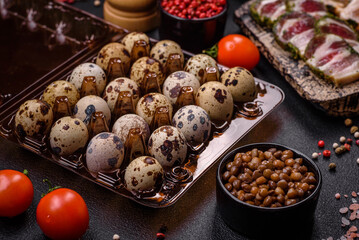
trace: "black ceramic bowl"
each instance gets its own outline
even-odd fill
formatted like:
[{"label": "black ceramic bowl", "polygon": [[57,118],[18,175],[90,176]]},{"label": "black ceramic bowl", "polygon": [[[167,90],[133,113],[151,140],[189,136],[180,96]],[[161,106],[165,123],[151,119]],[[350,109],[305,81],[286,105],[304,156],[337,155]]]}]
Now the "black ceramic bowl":
[{"label": "black ceramic bowl", "polygon": [[[233,229],[252,238],[265,239],[309,239],[314,219],[314,214],[318,200],[322,182],[320,170],[312,160],[303,154],[291,148],[282,145],[271,143],[257,143],[240,147],[227,154],[222,160],[217,171],[216,184],[217,206],[223,220]],[[311,195],[295,204],[288,206],[273,208],[261,207],[249,204],[239,200],[228,191],[224,186],[222,177],[227,163],[233,160],[237,152],[247,152],[254,148],[265,151],[271,148],[276,148],[279,150],[292,150],[295,158],[299,157],[303,158],[303,163],[309,170],[314,173],[317,180],[317,184],[316,188]]]},{"label": "black ceramic bowl", "polygon": [[214,16],[209,18],[195,19],[187,19],[178,17],[170,14],[162,8],[160,3],[161,15],[161,23],[159,29],[160,39],[169,39],[174,41],[178,43],[183,49],[188,50],[194,53],[200,53],[204,49],[211,47],[220,40],[223,36],[227,16],[228,2],[222,12]]}]

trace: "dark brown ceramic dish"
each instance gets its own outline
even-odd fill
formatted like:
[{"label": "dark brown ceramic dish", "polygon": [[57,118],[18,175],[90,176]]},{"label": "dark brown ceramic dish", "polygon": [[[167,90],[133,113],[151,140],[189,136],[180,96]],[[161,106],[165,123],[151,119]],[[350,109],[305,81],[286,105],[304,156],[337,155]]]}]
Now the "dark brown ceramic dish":
[{"label": "dark brown ceramic dish", "polygon": [[270,30],[260,26],[254,21],[249,12],[249,6],[254,2],[253,0],[243,4],[239,9],[235,11],[235,20],[242,30],[257,46],[261,52],[268,60],[281,74],[286,80],[296,91],[299,95],[313,104],[314,106],[330,115],[337,116],[342,116],[359,115],[359,81],[357,81],[342,87],[336,87],[332,84],[324,80],[317,77],[302,60],[294,60],[290,55],[290,53],[282,49],[275,40],[274,36]]},{"label": "dark brown ceramic dish", "polygon": [[226,5],[225,9],[219,14],[209,18],[197,19],[187,19],[178,17],[170,14],[161,7],[161,23],[159,29],[160,39],[170,39],[180,44],[182,48],[190,51],[194,53],[200,53],[204,49],[208,48],[212,46],[216,43],[222,38],[226,22],[228,5]]},{"label": "dark brown ceramic dish", "polygon": [[[251,237],[262,239],[310,239],[311,229],[313,225],[314,214],[320,193],[322,182],[321,172],[315,163],[305,155],[289,147],[273,143],[256,143],[239,147],[226,155],[220,163],[217,171],[216,182],[217,204],[220,213],[224,221],[233,229]],[[265,151],[271,148],[275,148],[279,150],[293,150],[295,159],[298,157],[303,158],[304,165],[307,166],[308,170],[314,173],[317,180],[317,187],[308,197],[301,201],[289,206],[274,208],[261,207],[249,204],[239,200],[230,193],[225,187],[222,175],[228,162],[233,161],[235,155],[239,152],[245,152],[250,151],[254,148]]]}]

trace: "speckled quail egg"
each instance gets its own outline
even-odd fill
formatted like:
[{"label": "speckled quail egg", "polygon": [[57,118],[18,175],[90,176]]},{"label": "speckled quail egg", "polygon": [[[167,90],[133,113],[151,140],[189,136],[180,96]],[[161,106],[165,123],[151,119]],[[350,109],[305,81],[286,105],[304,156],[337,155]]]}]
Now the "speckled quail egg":
[{"label": "speckled quail egg", "polygon": [[69,82],[73,83],[79,91],[81,91],[81,87],[85,76],[91,76],[95,77],[96,81],[96,87],[99,95],[101,95],[106,85],[106,75],[102,68],[99,66],[93,63],[85,63],[78,65],[72,72],[69,81]]},{"label": "speckled quail egg", "polygon": [[108,126],[109,126],[111,119],[111,113],[110,109],[105,100],[98,96],[93,95],[89,95],[80,99],[77,103],[74,108],[73,113],[75,117],[80,119],[87,125],[88,125],[94,112],[102,112],[104,115],[107,121]]},{"label": "speckled quail egg", "polygon": [[142,90],[145,89],[144,76],[149,72],[154,72],[157,76],[159,85],[162,86],[163,82],[164,82],[165,76],[163,72],[163,69],[160,63],[156,60],[152,58],[146,57],[142,57],[135,61],[131,68],[130,78],[135,81]]},{"label": "speckled quail egg", "polygon": [[202,108],[194,105],[188,105],[179,109],[175,114],[172,121],[173,126],[177,127],[183,134],[188,142],[203,143],[207,141],[210,135],[211,131],[211,122],[209,116],[206,111]]},{"label": "speckled quail egg", "polygon": [[170,102],[167,97],[159,93],[148,93],[140,99],[136,107],[136,114],[140,116],[150,125],[155,113],[157,107],[167,107],[169,112],[170,117],[172,117],[173,108]]},{"label": "speckled quail egg", "polygon": [[175,164],[178,165],[182,163],[186,159],[187,151],[187,144],[185,136],[175,127],[169,125],[165,125],[158,128],[152,133],[149,139],[148,146],[148,150],[151,156],[152,156],[158,160],[160,164],[164,167],[171,167]]},{"label": "speckled quail egg", "polygon": [[148,156],[142,156],[135,159],[127,166],[124,177],[125,183],[126,188],[130,191],[149,191],[155,188],[155,187],[163,182],[163,169],[161,165],[157,160],[152,157]]},{"label": "speckled quail egg", "polygon": [[132,98],[134,105],[135,106],[136,106],[139,99],[140,93],[139,88],[135,81],[125,77],[121,77],[116,79],[112,81],[107,85],[105,90],[104,93],[103,98],[107,103],[110,108],[110,109],[112,113],[114,109],[116,104],[119,93],[124,91],[128,91],[132,94]]},{"label": "speckled quail egg", "polygon": [[196,105],[200,106],[207,112],[210,117],[211,121],[228,121],[231,119],[233,111],[233,98],[227,87],[223,84],[219,82],[215,81],[211,81],[202,85],[199,89],[196,96]]},{"label": "speckled quail egg", "polygon": [[123,63],[125,74],[129,71],[131,62],[130,55],[126,48],[123,44],[115,42],[106,45],[100,50],[97,56],[96,60],[96,64],[100,66],[103,70],[107,71],[108,69],[108,65],[111,58],[119,58]]},{"label": "speckled quail egg", "polygon": [[183,68],[184,62],[184,56],[181,48],[180,45],[173,41],[169,40],[164,40],[157,42],[152,48],[150,54],[151,58],[153,58],[159,61],[162,65],[164,67],[170,54],[179,54],[181,57],[181,65]]},{"label": "speckled quail egg", "polygon": [[234,67],[223,73],[221,77],[221,81],[228,89],[231,93],[235,102],[248,102],[253,101],[256,97],[257,95],[256,86],[253,75],[246,69],[241,67]]},{"label": "speckled quail egg", "polygon": [[53,113],[52,109],[49,104],[43,101],[34,99],[35,100],[29,100],[23,103],[20,107],[16,114],[15,119],[15,129],[17,133],[20,137],[41,135],[40,136],[46,135],[49,131],[51,127],[53,120]]},{"label": "speckled quail egg", "polygon": [[150,52],[150,44],[148,36],[144,33],[140,32],[130,32],[132,33],[128,33],[122,40],[122,43],[126,48],[129,53],[132,54],[132,51],[133,47],[137,41],[143,41],[147,43],[146,50],[146,56],[148,56]]},{"label": "speckled quail egg", "polygon": [[53,107],[55,103],[56,97],[62,96],[66,96],[68,99],[69,104],[71,109],[72,109],[80,98],[80,96],[79,92],[75,86],[71,83],[64,80],[59,80],[54,82],[53,82],[49,85],[48,85],[44,91],[42,96],[42,100],[45,101]]},{"label": "speckled quail egg", "polygon": [[125,143],[126,142],[129,131],[133,128],[140,128],[143,134],[144,138],[146,142],[150,136],[150,129],[148,123],[141,117],[135,114],[126,114],[117,119],[113,126],[112,131],[113,132],[118,135],[123,143]]},{"label": "speckled quail egg", "polygon": [[55,122],[51,129],[50,135],[49,140],[50,138],[50,145],[52,150],[55,154],[63,156],[70,155],[78,151],[83,149],[86,145],[89,136],[88,132],[87,127],[80,119],[68,116],[61,118]]},{"label": "speckled quail egg", "polygon": [[194,92],[195,95],[200,86],[200,84],[198,80],[193,74],[183,71],[178,71],[169,75],[166,79],[163,85],[163,94],[170,100],[172,104],[175,104],[179,95],[181,88],[185,86],[189,86],[193,88]]},{"label": "speckled quail egg", "polygon": [[212,67],[216,68],[217,72],[217,78],[219,81],[219,70],[216,62],[213,58],[208,55],[204,54],[198,54],[193,56],[187,61],[187,62],[185,66],[184,71],[191,73],[196,76],[196,77],[202,84],[202,79],[204,75],[206,70],[208,67]]},{"label": "speckled quail egg", "polygon": [[102,132],[93,137],[90,141],[87,147],[86,156],[86,163],[89,171],[93,173],[102,172],[108,173],[113,172],[120,168],[123,161],[124,155],[124,146],[121,140],[116,134],[107,132]]}]

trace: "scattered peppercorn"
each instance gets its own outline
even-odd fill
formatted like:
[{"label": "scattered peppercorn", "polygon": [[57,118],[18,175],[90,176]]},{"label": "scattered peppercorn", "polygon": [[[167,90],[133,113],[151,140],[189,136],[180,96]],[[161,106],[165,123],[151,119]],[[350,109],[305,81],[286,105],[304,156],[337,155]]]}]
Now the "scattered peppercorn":
[{"label": "scattered peppercorn", "polygon": [[317,159],[319,155],[317,154],[319,153],[314,152],[313,154],[312,152],[312,157],[313,159]]},{"label": "scattered peppercorn", "polygon": [[339,144],[337,143],[333,143],[333,148],[335,149],[339,147]]},{"label": "scattered peppercorn", "polygon": [[356,126],[352,126],[350,130],[350,133],[353,134],[358,131],[359,128]]},{"label": "scattered peppercorn", "polygon": [[217,15],[223,11],[226,4],[226,0],[203,0],[199,1],[191,0],[163,0],[161,3],[162,8],[167,12],[172,15],[182,18],[191,19],[208,18]]},{"label": "scattered peppercorn", "polygon": [[114,234],[113,236],[113,240],[119,240],[120,238],[121,237],[117,234]]},{"label": "scattered peppercorn", "polygon": [[331,151],[329,150],[324,150],[323,152],[323,156],[326,157],[330,157],[331,153]]},{"label": "scattered peppercorn", "polygon": [[344,146],[347,151],[350,151],[351,147],[349,144],[345,143]]},{"label": "scattered peppercorn", "polygon": [[325,142],[323,140],[319,140],[318,143],[318,147],[323,148],[325,146]]},{"label": "scattered peppercorn", "polygon": [[344,122],[345,126],[350,127],[353,123],[351,119],[349,118],[347,118],[347,120],[346,118]]},{"label": "scattered peppercorn", "polygon": [[344,153],[346,150],[346,149],[343,145],[341,146],[340,146],[335,149],[335,153],[338,154]]},{"label": "scattered peppercorn", "polygon": [[356,145],[358,145],[359,147],[359,140],[356,140]]},{"label": "scattered peppercorn", "polygon": [[358,165],[359,163],[359,159],[358,157],[356,161],[357,163]]},{"label": "scattered peppercorn", "polygon": [[94,6],[95,6],[97,7],[101,5],[101,1],[99,0],[94,0]]},{"label": "scattered peppercorn", "polygon": [[351,138],[347,138],[346,142],[349,144],[353,144],[352,143],[353,140]]},{"label": "scattered peppercorn", "polygon": [[345,119],[344,122],[345,126],[350,127],[352,124],[353,126],[353,121],[349,118]]},{"label": "scattered peppercorn", "polygon": [[343,135],[341,138],[340,136],[340,141],[341,143],[345,143],[346,139]]},{"label": "scattered peppercorn", "polygon": [[355,139],[356,138],[359,138],[359,132],[357,130],[354,134]]},{"label": "scattered peppercorn", "polygon": [[330,163],[329,166],[329,170],[335,170],[336,168],[336,164],[334,163]]},{"label": "scattered peppercorn", "polygon": [[340,199],[341,195],[338,193],[336,193],[335,196],[336,199]]}]

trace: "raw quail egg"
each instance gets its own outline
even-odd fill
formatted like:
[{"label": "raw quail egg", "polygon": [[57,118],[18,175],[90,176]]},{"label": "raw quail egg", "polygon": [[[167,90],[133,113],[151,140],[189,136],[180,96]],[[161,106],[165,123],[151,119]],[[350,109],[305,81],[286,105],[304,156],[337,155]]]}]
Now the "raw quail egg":
[{"label": "raw quail egg", "polygon": [[130,53],[129,53],[124,45],[120,43],[114,42],[115,43],[110,43],[104,46],[99,52],[97,56],[96,63],[98,65],[104,70],[107,71],[108,69],[108,65],[110,61],[111,58],[119,58],[123,63],[125,74],[127,74],[127,73],[130,68],[131,59],[130,58]]},{"label": "raw quail egg", "polygon": [[173,108],[170,102],[167,97],[159,93],[148,93],[140,99],[136,107],[136,114],[140,116],[150,125],[156,111],[156,108],[161,107],[167,107],[169,112],[170,118],[172,117]]},{"label": "raw quail egg", "polygon": [[50,136],[50,145],[53,152],[58,155],[62,156],[67,155],[71,155],[77,151],[81,150],[85,147],[89,137],[87,127],[80,119],[72,117],[66,116],[56,121],[51,129]]},{"label": "raw quail egg", "polygon": [[178,71],[169,75],[166,79],[163,85],[163,94],[170,100],[172,104],[175,104],[178,96],[182,87],[187,86],[189,86],[193,88],[195,95],[200,85],[200,84],[196,77],[192,74],[184,71]]},{"label": "raw quail egg", "polygon": [[152,157],[148,156],[142,156],[135,159],[127,166],[124,177],[125,183],[126,188],[130,191],[148,191],[154,189],[158,185],[162,183],[163,179],[163,169],[161,165],[157,160]]},{"label": "raw quail egg", "polygon": [[180,58],[182,68],[184,64],[184,56],[181,48],[180,45],[173,41],[169,40],[164,40],[157,42],[152,48],[150,54],[151,58],[153,58],[159,61],[164,67],[170,54],[179,54],[181,58],[181,60]]},{"label": "raw quail egg", "polygon": [[93,63],[83,63],[76,67],[72,72],[70,77],[69,82],[73,83],[79,91],[81,91],[81,87],[85,76],[91,76],[95,77],[97,90],[99,95],[101,95],[106,85],[106,75],[102,68],[99,66]]},{"label": "raw quail egg", "polygon": [[256,98],[257,94],[256,87],[253,75],[246,69],[241,67],[234,67],[223,73],[221,77],[221,81],[228,89],[231,93],[235,102],[250,102],[254,100]]},{"label": "raw quail egg", "polygon": [[87,147],[86,156],[86,163],[89,171],[93,173],[102,172],[108,173],[113,172],[120,168],[123,161],[124,155],[124,146],[121,140],[116,134],[107,132],[102,132],[93,137],[90,141]]},{"label": "raw quail egg", "polygon": [[147,57],[143,57],[135,61],[131,68],[130,78],[135,81],[142,90],[145,89],[145,85],[144,80],[145,74],[150,73],[148,72],[153,72],[157,75],[158,83],[161,87],[162,86],[165,76],[163,72],[163,69],[160,63],[156,60],[152,58]]},{"label": "raw quail egg", "polygon": [[184,71],[191,73],[202,83],[202,80],[204,76],[206,69],[210,67],[214,67],[217,71],[217,79],[219,79],[219,70],[216,62],[213,58],[208,55],[204,54],[199,54],[192,56],[187,62],[185,66]]},{"label": "raw quail egg", "polygon": [[123,143],[126,143],[127,137],[131,128],[140,128],[143,134],[146,143],[150,135],[150,131],[148,123],[141,117],[135,114],[126,114],[117,119],[113,126],[112,131],[113,132],[118,135]]},{"label": "raw quail egg", "polygon": [[53,120],[53,113],[52,109],[49,104],[43,101],[34,99],[35,100],[29,100],[23,103],[20,107],[16,114],[15,119],[15,127],[17,134],[21,137],[30,136],[34,136],[38,135],[42,136],[46,135],[49,131],[51,127]]},{"label": "raw quail egg", "polygon": [[228,121],[231,119],[233,111],[233,100],[232,96],[227,87],[223,84],[219,82],[215,81],[211,81],[202,85],[199,89],[196,96],[196,104],[202,108],[207,112],[210,117],[211,121]]},{"label": "raw quail egg", "polygon": [[148,56],[150,52],[150,44],[148,36],[144,33],[140,32],[131,32],[124,37],[121,42],[126,48],[128,52],[132,55],[132,51],[133,47],[137,41],[143,41],[147,43],[146,48],[146,56]]},{"label": "raw quail egg", "polygon": [[164,167],[172,167],[174,164],[179,165],[186,159],[187,151],[186,137],[175,127],[169,125],[165,125],[160,127],[154,131],[151,135],[149,139],[148,146],[148,150],[151,156],[152,156],[158,160],[160,164]]},{"label": "raw quail egg", "polygon": [[42,96],[42,100],[46,102],[52,106],[53,108],[55,103],[56,97],[62,96],[66,96],[68,99],[69,104],[71,109],[72,109],[80,98],[80,96],[79,92],[75,86],[71,83],[64,80],[60,80],[53,82],[49,85],[48,85],[44,91]]},{"label": "raw quail egg", "polygon": [[110,108],[110,109],[112,113],[114,109],[116,104],[119,93],[124,91],[128,91],[132,94],[132,98],[134,105],[135,106],[136,106],[139,99],[140,93],[139,88],[135,81],[125,77],[121,77],[116,79],[112,81],[107,85],[105,90],[104,93],[103,98],[107,103]]},{"label": "raw quail egg", "polygon": [[94,112],[102,112],[104,115],[107,121],[108,126],[109,126],[111,119],[111,113],[110,109],[105,100],[98,96],[93,95],[89,95],[80,99],[77,103],[74,108],[73,113],[75,117],[80,119],[87,125],[88,125]]},{"label": "raw quail egg", "polygon": [[193,105],[188,105],[179,109],[175,114],[172,121],[173,126],[177,127],[183,134],[188,142],[203,143],[207,141],[210,135],[211,131],[211,122],[209,117],[207,113],[203,108]]}]

